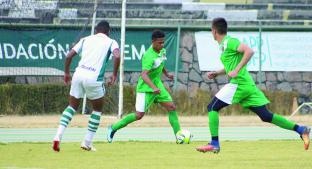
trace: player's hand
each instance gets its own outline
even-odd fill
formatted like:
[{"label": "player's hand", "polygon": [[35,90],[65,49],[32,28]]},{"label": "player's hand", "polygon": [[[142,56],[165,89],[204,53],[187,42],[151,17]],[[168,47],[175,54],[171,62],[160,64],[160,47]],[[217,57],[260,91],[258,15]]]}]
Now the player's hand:
[{"label": "player's hand", "polygon": [[152,89],[154,90],[153,93],[156,94],[160,94],[160,89],[156,88]]},{"label": "player's hand", "polygon": [[110,79],[110,82],[107,84],[110,86],[114,84],[117,78],[117,75],[112,75]]},{"label": "player's hand", "polygon": [[209,79],[215,79],[213,78],[217,77],[217,75],[218,75],[216,71],[212,71],[214,72],[208,72],[207,75]]},{"label": "player's hand", "polygon": [[65,73],[64,76],[64,83],[65,85],[69,85],[70,83],[71,77],[69,73]]},{"label": "player's hand", "polygon": [[233,78],[234,78],[238,75],[238,71],[234,70],[230,72],[229,71],[228,76],[229,76]]},{"label": "player's hand", "polygon": [[168,79],[173,80],[174,79],[174,75],[172,74],[167,74],[167,78],[170,78]]}]

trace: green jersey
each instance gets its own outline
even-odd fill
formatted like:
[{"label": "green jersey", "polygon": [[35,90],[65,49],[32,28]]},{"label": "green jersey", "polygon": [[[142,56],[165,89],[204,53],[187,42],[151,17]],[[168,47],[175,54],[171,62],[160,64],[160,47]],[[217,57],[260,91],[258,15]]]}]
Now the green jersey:
[{"label": "green jersey", "polygon": [[[265,105],[269,103],[268,99],[265,96],[256,86],[251,76],[247,70],[247,66],[245,64],[238,73],[236,77],[230,79],[230,83],[225,85],[216,95],[217,98],[228,104],[237,103],[241,104],[244,107],[255,107]],[[223,63],[226,74],[234,70],[241,61],[243,57],[243,53],[238,52],[237,50],[240,45],[240,43],[238,39],[229,36],[225,36],[220,44],[220,48],[222,52],[221,57],[221,62]]]},{"label": "green jersey", "polygon": [[[144,54],[142,58],[142,71],[146,70],[150,71],[148,75],[152,82],[157,88],[162,89],[164,88],[161,80],[162,72],[163,74],[164,63],[167,58],[166,57],[166,51],[164,47],[158,54],[152,47],[152,45]],[[137,88],[137,92],[143,92],[141,93],[149,92],[153,92],[153,90],[149,85],[145,83],[141,76],[140,76],[138,81]]]},{"label": "green jersey", "polygon": [[[240,41],[238,39],[230,37],[231,36],[225,36],[219,46],[222,53],[221,56],[221,62],[223,63],[226,74],[227,74],[235,69],[242,59],[243,57],[243,53],[238,52],[237,50],[240,45]],[[237,84],[251,85],[255,85],[255,84],[252,78],[247,69],[247,65],[244,65],[238,73],[238,75],[234,78],[230,78],[230,83]]]}]

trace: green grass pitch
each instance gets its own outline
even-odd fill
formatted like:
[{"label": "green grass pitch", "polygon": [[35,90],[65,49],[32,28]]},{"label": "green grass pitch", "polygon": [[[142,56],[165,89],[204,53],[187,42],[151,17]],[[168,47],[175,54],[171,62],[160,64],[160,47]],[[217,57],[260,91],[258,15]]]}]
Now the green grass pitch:
[{"label": "green grass pitch", "polygon": [[16,143],[0,144],[0,169],[20,169],[24,168],[31,169],[122,169],[201,169],[312,169],[312,150],[304,151],[301,140],[288,140],[286,141],[226,141],[221,143],[222,147],[220,154],[196,152],[195,147],[205,144],[205,142],[193,142],[188,145],[178,145],[173,142],[140,142],[136,141],[122,142],[114,142],[111,144],[104,142],[97,142],[93,144],[97,148],[97,152],[88,152],[81,150],[79,143],[62,143],[61,148],[61,152],[57,153],[52,151],[51,147],[51,143]]}]

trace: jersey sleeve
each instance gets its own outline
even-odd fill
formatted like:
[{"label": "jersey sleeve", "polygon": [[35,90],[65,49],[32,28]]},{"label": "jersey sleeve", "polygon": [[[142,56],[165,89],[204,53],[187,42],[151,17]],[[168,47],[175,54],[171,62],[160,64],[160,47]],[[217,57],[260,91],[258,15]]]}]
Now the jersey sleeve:
[{"label": "jersey sleeve", "polygon": [[144,54],[144,55],[142,59],[142,71],[145,70],[151,70],[153,67],[154,61],[153,57],[149,56],[148,54]]},{"label": "jersey sleeve", "polygon": [[118,43],[114,40],[112,40],[112,44],[111,45],[110,50],[113,54],[113,52],[115,49],[119,49],[119,47]]},{"label": "jersey sleeve", "polygon": [[227,49],[234,51],[238,51],[237,50],[241,43],[240,42],[237,38],[230,38],[228,41],[227,45]]},{"label": "jersey sleeve", "polygon": [[80,53],[81,52],[84,40],[84,38],[83,38],[81,39],[80,39],[78,43],[73,46],[75,47],[71,48],[77,53]]}]

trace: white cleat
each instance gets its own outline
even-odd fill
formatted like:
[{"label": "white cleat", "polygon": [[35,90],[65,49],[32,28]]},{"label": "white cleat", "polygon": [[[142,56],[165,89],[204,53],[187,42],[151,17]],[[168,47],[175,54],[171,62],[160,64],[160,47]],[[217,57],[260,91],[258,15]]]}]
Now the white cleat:
[{"label": "white cleat", "polygon": [[88,145],[84,142],[86,141],[82,141],[81,146],[82,149],[87,151],[91,151],[95,152],[96,151],[96,147],[95,149],[92,144]]}]

